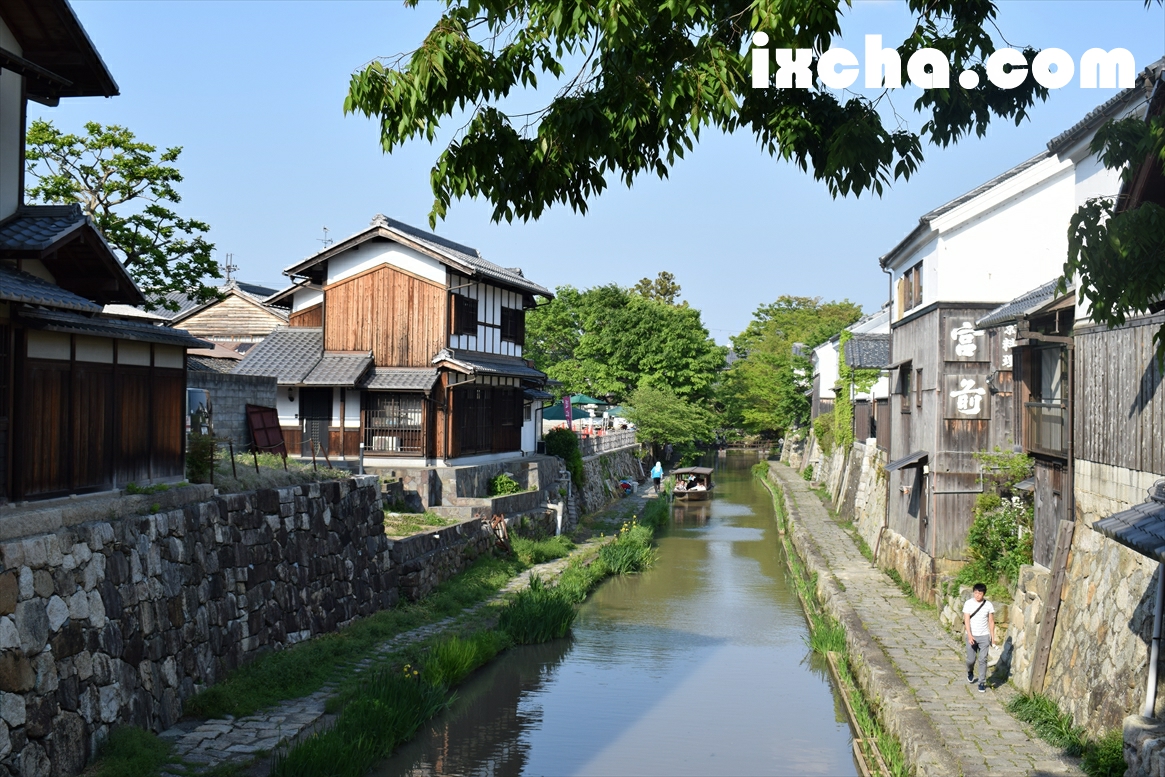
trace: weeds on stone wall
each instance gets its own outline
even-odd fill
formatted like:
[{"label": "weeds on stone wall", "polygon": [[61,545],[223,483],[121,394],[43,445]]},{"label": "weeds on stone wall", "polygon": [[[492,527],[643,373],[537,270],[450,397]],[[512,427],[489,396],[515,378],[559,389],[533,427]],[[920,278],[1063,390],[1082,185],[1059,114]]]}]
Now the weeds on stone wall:
[{"label": "weeds on stone wall", "polygon": [[545,436],[546,450],[548,454],[562,458],[568,471],[570,472],[572,481],[576,489],[581,489],[585,482],[585,474],[577,436],[571,431],[564,428],[550,430]]},{"label": "weeds on stone wall", "polygon": [[813,464],[808,464],[802,472],[801,475],[804,480],[811,482],[813,478],[814,472],[814,468]]},{"label": "weeds on stone wall", "polygon": [[834,416],[832,411],[819,414],[812,422],[813,430],[819,445],[825,456],[831,456],[836,443],[835,434]]},{"label": "weeds on stone wall", "polygon": [[491,479],[488,484],[488,496],[492,497],[519,493],[524,490],[520,484],[514,479],[510,473],[502,472]]},{"label": "weeds on stone wall", "polygon": [[1038,736],[1071,756],[1082,757],[1082,770],[1090,777],[1121,777],[1127,768],[1123,753],[1123,735],[1120,729],[1110,731],[1097,740],[1089,739],[1083,727],[1075,726],[1071,714],[1060,710],[1057,704],[1048,697],[1037,694],[1019,694],[1008,703],[1007,708],[1016,718],[1029,724]]},{"label": "weeds on stone wall", "polygon": [[402,538],[452,525],[457,523],[457,519],[447,518],[430,512],[418,513],[411,512],[401,513],[385,510],[384,526],[386,535],[392,538]]}]

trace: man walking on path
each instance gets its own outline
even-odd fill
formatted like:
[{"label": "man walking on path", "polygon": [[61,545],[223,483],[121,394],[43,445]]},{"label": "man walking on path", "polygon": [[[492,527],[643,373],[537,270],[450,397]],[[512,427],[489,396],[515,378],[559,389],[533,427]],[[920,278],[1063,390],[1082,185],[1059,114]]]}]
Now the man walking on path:
[{"label": "man walking on path", "polygon": [[659,493],[662,478],[663,474],[663,470],[661,462],[657,461],[655,465],[651,470],[651,477],[653,481],[655,493]]},{"label": "man walking on path", "polygon": [[967,683],[975,683],[975,665],[978,660],[978,689],[980,693],[986,692],[987,662],[989,649],[995,642],[994,606],[986,597],[986,584],[976,583],[973,588],[973,597],[967,600],[963,607],[964,635],[967,641],[966,652]]}]

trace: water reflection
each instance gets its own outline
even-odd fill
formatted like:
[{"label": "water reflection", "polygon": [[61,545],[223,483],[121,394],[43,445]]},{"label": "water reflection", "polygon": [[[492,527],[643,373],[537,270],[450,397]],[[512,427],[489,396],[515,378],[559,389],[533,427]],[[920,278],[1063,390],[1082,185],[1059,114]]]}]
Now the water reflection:
[{"label": "water reflection", "polygon": [[855,774],[848,727],[821,663],[811,659],[805,645],[806,625],[785,570],[768,494],[752,480],[748,468],[756,457],[732,454],[719,460],[713,501],[676,506],[673,528],[660,537],[660,563],[646,574],[607,581],[582,608],[571,639],[511,651],[462,685],[457,703],[378,769],[377,775],[706,774]]}]

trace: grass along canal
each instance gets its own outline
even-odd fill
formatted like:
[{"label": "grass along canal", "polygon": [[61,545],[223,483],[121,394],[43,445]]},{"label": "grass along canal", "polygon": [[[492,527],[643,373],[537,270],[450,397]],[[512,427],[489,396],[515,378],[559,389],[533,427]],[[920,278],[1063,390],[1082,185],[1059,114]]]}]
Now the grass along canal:
[{"label": "grass along canal", "polygon": [[809,629],[784,558],[770,495],[750,474],[756,455],[742,454],[720,459],[713,501],[673,508],[673,525],[657,533],[658,562],[642,574],[609,578],[581,607],[569,638],[510,649],[461,684],[451,707],[419,728],[418,735],[372,771],[378,777],[421,774],[495,775],[546,774],[858,774],[843,704],[830,681],[827,661],[808,647]]}]

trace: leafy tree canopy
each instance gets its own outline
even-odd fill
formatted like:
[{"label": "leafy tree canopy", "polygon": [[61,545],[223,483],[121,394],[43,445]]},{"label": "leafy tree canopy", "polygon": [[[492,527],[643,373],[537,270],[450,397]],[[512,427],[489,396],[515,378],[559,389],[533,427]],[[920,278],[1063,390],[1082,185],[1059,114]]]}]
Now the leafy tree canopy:
[{"label": "leafy tree canopy", "polygon": [[135,135],[125,127],[87,122],[84,135],[64,134],[49,121],[33,120],[27,132],[26,159],[28,176],[32,183],[25,192],[30,201],[63,204],[79,203],[111,245],[121,253],[124,265],[150,302],[150,306],[177,309],[177,304],[163,299],[170,292],[184,292],[202,303],[216,298],[217,290],[204,284],[204,277],[219,278],[221,272],[211,256],[214,246],[202,236],[210,229],[206,223],[181,217],[171,207],[182,200],[175,186],[184,179],[175,165],[182,149],[174,146],[159,153],[155,146],[135,140]]},{"label": "leafy tree canopy", "polygon": [[[1092,150],[1109,169],[1121,169],[1126,184],[1138,173],[1157,183],[1143,187],[1151,196],[1127,209],[1118,209],[1112,197],[1091,198],[1072,217],[1069,231],[1069,255],[1064,267],[1061,289],[1078,273],[1080,281],[1077,293],[1089,301],[1092,320],[1114,327],[1123,324],[1128,315],[1161,309],[1165,293],[1165,126],[1165,114],[1158,113],[1147,120],[1136,117],[1106,123],[1093,138]],[[1165,358],[1165,324],[1154,335],[1159,358]]]},{"label": "leafy tree canopy", "polygon": [[726,348],[716,345],[703,325],[698,310],[649,298],[612,284],[581,291],[570,286],[558,287],[555,299],[528,313],[525,354],[553,379],[561,381],[570,393],[584,393],[623,401],[637,388],[644,386],[666,388],[685,400],[707,397],[725,362]]},{"label": "leafy tree canopy", "polygon": [[809,399],[805,394],[812,377],[812,366],[807,356],[794,356],[794,343],[802,344],[805,355],[861,317],[861,306],[847,300],[824,302],[820,299],[783,295],[774,303],[759,307],[746,329],[733,339],[733,347],[739,358],[727,373],[718,395],[728,424],[751,432],[779,434],[792,427],[805,424],[809,415]]},{"label": "leafy tree canopy", "polygon": [[[967,91],[954,80],[950,89],[925,90],[914,106],[926,117],[919,133],[903,128],[896,117],[884,124],[876,103],[864,96],[830,90],[817,79],[811,89],[752,88],[750,43],[755,32],[766,32],[771,48],[807,48],[825,52],[842,30],[842,3],[801,0],[610,0],[566,4],[553,0],[446,0],[446,12],[415,51],[375,61],[352,75],[344,110],[378,119],[385,153],[414,138],[436,139],[441,122],[455,117],[462,128],[437,158],[430,178],[435,199],[429,223],[444,217],[452,199],[482,195],[493,204],[493,220],[536,219],[551,205],[561,202],[582,213],[615,175],[628,186],[644,172],[664,178],[707,129],[753,134],[768,154],[792,161],[839,194],[878,192],[895,179],[909,177],[922,160],[922,140],[944,146],[973,131],[982,136],[993,117],[1021,122],[1035,101],[1048,93],[1029,76],[1018,88],[1003,90],[987,81],[984,61],[996,48],[989,34],[998,11],[991,0],[906,0],[915,25],[897,46],[904,70],[910,54],[927,46],[947,54],[954,74],[970,68],[979,72],[981,87]],[[545,79],[558,79],[556,95],[540,110],[513,112],[506,98]]]},{"label": "leafy tree canopy", "polygon": [[[645,277],[636,283],[632,290],[643,297],[656,300],[673,305],[677,304],[681,289],[680,285],[675,281],[675,277],[671,272],[661,271],[654,280]],[[687,305],[686,300],[683,305]]]},{"label": "leafy tree canopy", "polygon": [[634,390],[627,399],[627,415],[636,426],[638,440],[656,445],[671,443],[677,446],[688,446],[700,441],[709,440],[715,435],[716,422],[714,415],[700,404],[683,399],[667,388],[644,385]]}]

